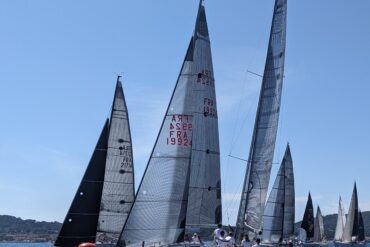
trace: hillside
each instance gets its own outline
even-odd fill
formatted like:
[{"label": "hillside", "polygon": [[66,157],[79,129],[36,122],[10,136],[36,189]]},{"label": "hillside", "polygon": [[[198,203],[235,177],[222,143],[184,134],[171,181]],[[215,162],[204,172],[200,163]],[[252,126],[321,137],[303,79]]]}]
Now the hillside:
[{"label": "hillside", "polygon": [[[334,238],[335,231],[337,218],[337,214],[330,214],[332,215],[327,215],[323,217],[324,221],[324,229],[326,238],[329,239],[329,240]],[[368,212],[362,212],[363,217],[364,221],[365,231],[365,235],[368,237],[370,237],[370,211],[366,211]],[[301,221],[294,224],[296,229],[300,227],[301,223]]]},{"label": "hillside", "polygon": [[62,223],[56,222],[46,222],[44,221],[40,222],[33,220],[28,219],[26,220],[12,216],[6,215],[0,215],[0,241],[23,241],[27,240],[36,241],[47,241],[54,240],[60,229]]}]

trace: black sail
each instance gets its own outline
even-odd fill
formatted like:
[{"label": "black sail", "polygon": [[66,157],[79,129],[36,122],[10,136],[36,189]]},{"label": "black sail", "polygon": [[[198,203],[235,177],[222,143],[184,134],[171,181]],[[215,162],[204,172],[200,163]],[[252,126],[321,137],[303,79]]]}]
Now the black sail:
[{"label": "black sail", "polygon": [[103,242],[107,238],[117,239],[125,223],[133,202],[135,193],[132,143],[129,122],[128,113],[120,77],[118,76],[112,108],[109,129],[108,146],[103,190],[100,207],[98,230],[98,239]]},{"label": "black sail", "polygon": [[107,119],[87,168],[80,184],[71,205],[58,236],[55,242],[54,246],[73,247],[77,246],[81,243],[86,242],[95,242],[98,221],[100,208],[100,203],[102,192],[107,152],[108,135],[109,127],[109,120]]},{"label": "black sail", "polygon": [[363,212],[359,211],[359,223],[358,238],[357,240],[360,241],[364,241],[365,239],[365,231],[363,218],[362,213]]},{"label": "black sail", "polygon": [[313,205],[312,201],[311,194],[309,193],[307,202],[303,218],[301,225],[301,229],[302,228],[306,231],[307,237],[307,239],[310,239],[314,237],[314,212]]},{"label": "black sail", "polygon": [[271,170],[278,126],[284,71],[286,31],[287,0],[275,0],[274,10],[267,55],[259,100],[247,167],[236,224],[236,237],[238,237],[244,232],[250,232],[254,237],[256,233],[260,233],[263,213],[265,205]]},{"label": "black sail", "polygon": [[149,245],[165,245],[183,241],[185,230],[191,231],[192,227],[199,228],[221,222],[221,201],[219,161],[219,151],[217,117],[215,90],[209,40],[204,10],[204,6],[200,3],[194,35],[191,39],[178,79],[165,115],[156,141],[140,184],[130,213],[122,231],[119,244],[136,246]]}]

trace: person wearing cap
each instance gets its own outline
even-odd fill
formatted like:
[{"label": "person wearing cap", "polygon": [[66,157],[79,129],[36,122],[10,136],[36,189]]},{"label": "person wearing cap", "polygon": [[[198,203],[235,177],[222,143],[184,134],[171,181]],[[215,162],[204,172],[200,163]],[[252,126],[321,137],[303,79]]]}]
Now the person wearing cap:
[{"label": "person wearing cap", "polygon": [[228,235],[225,239],[228,243],[227,245],[230,247],[235,247],[235,242],[234,233],[230,231],[228,234]]},{"label": "person wearing cap", "polygon": [[194,233],[192,237],[192,243],[201,243],[201,241],[197,233]]}]

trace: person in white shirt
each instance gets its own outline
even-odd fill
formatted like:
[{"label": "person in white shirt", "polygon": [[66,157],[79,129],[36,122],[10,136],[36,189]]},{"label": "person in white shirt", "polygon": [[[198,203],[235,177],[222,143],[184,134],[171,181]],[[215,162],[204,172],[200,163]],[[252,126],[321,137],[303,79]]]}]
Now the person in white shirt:
[{"label": "person in white shirt", "polygon": [[251,242],[250,244],[249,238],[247,234],[245,234],[244,233],[243,238],[241,242],[241,247],[251,247]]},{"label": "person in white shirt", "polygon": [[221,236],[222,226],[221,224],[218,224],[218,227],[214,230],[213,235],[214,233],[214,240],[217,246],[218,244],[218,240]]},{"label": "person in white shirt", "polygon": [[224,230],[221,230],[220,235],[221,236],[216,239],[217,241],[217,246],[220,247],[228,247],[228,242],[224,237],[225,233]]},{"label": "person in white shirt", "polygon": [[257,237],[256,242],[252,247],[260,247],[260,239],[258,238]]},{"label": "person in white shirt", "polygon": [[194,233],[192,237],[192,243],[198,243],[196,244],[201,243],[201,241],[198,235],[196,234],[198,233]]},{"label": "person in white shirt", "polygon": [[224,239],[228,242],[227,245],[229,247],[235,247],[235,240],[233,232],[229,232],[228,236]]}]

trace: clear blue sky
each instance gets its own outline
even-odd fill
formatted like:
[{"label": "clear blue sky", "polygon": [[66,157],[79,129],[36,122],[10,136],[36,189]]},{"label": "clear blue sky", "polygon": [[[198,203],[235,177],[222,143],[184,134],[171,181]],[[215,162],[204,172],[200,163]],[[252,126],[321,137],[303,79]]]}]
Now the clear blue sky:
[{"label": "clear blue sky", "polygon": [[[111,105],[117,72],[124,72],[123,83],[131,121],[137,185],[141,178],[173,89],[194,25],[198,2],[194,0],[120,1],[86,1],[9,0],[0,2],[0,203],[0,213],[41,220],[63,220],[89,159]],[[279,131],[275,155],[276,162],[281,161],[287,141],[291,144],[296,180],[296,221],[301,219],[308,191],[312,193],[315,206],[319,202],[324,215],[337,212],[338,195],[342,194],[347,210],[354,180],[358,183],[359,202],[362,210],[370,210],[369,178],[370,168],[370,96],[370,83],[368,73],[370,69],[370,1],[326,0],[288,1],[288,23],[285,77]],[[224,223],[234,223],[246,163],[228,157],[229,153],[247,159],[261,79],[250,74],[246,70],[263,73],[273,6],[273,0],[207,0],[205,4],[211,38],[218,104],[222,169]],[[278,165],[274,165],[272,179],[274,179]]]}]

